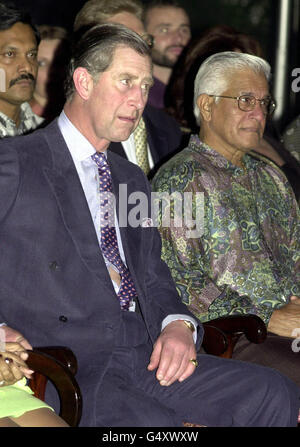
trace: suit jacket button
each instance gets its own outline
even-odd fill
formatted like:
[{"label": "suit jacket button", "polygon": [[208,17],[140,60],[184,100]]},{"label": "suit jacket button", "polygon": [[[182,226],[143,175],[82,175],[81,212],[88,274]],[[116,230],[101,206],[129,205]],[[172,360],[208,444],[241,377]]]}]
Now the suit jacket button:
[{"label": "suit jacket button", "polygon": [[62,315],[59,317],[59,321],[64,322],[64,323],[68,321],[68,318],[66,316]]},{"label": "suit jacket button", "polygon": [[52,261],[49,265],[49,268],[54,271],[59,269],[59,266],[57,262],[56,261]]}]

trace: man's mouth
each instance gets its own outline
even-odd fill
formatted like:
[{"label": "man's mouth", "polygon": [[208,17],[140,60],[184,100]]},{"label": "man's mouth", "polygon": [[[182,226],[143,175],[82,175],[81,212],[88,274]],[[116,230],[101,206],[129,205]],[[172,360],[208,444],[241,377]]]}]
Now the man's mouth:
[{"label": "man's mouth", "polygon": [[134,117],[128,116],[119,116],[119,118],[122,122],[127,123],[134,124],[138,121],[139,117],[135,116]]},{"label": "man's mouth", "polygon": [[170,46],[172,47],[168,47],[167,51],[172,53],[176,55],[180,55],[183,50],[184,47],[182,46]]},{"label": "man's mouth", "polygon": [[260,134],[260,129],[256,127],[247,127],[243,128],[240,130],[251,133],[255,133]]},{"label": "man's mouth", "polygon": [[134,124],[136,121],[136,119],[127,117],[119,117],[119,118],[122,122],[127,123]]}]

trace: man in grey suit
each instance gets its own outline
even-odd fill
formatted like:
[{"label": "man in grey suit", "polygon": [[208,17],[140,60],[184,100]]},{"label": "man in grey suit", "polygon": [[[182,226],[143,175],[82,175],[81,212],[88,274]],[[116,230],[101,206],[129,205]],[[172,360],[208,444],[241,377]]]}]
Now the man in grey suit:
[{"label": "man in grey suit", "polygon": [[[275,371],[257,366],[195,353],[201,344],[203,329],[180,301],[168,269],[160,257],[161,239],[150,217],[151,193],[147,178],[140,168],[107,150],[111,141],[124,141],[136,127],[147,100],[149,88],[153,81],[151,59],[148,46],[138,35],[120,25],[107,24],[94,27],[85,33],[76,44],[70,66],[67,100],[64,111],[56,121],[31,135],[2,141],[0,151],[0,225],[1,241],[0,264],[1,291],[0,317],[9,340],[17,340],[25,345],[68,345],[77,356],[79,369],[77,376],[83,395],[83,415],[81,424],[87,426],[181,426],[184,422],[212,426],[296,426],[299,407],[299,388]],[[137,214],[133,197],[143,197],[143,206]]]}]

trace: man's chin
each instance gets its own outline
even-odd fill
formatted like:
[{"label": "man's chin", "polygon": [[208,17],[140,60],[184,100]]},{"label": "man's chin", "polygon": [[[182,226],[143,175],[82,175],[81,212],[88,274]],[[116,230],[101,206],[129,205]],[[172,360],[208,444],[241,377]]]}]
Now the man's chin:
[{"label": "man's chin", "polygon": [[120,143],[124,142],[125,141],[129,138],[133,131],[133,128],[132,130],[128,132],[124,132],[118,135],[114,135],[111,139],[111,142]]},{"label": "man's chin", "polygon": [[23,102],[27,102],[31,100],[33,96],[34,90],[35,89],[31,86],[33,85],[24,86],[16,85],[13,87],[14,91],[11,91],[11,96],[13,96],[14,97],[16,102],[22,103]]},{"label": "man's chin", "polygon": [[20,105],[25,102],[30,102],[33,97],[33,92],[27,94],[15,96],[14,101],[16,105]]},{"label": "man's chin", "polygon": [[241,150],[242,151],[246,153],[252,151],[250,150],[255,150],[255,148],[259,147],[261,140],[261,139],[258,135],[254,135],[250,138],[246,139],[244,139],[243,143],[240,148]]}]

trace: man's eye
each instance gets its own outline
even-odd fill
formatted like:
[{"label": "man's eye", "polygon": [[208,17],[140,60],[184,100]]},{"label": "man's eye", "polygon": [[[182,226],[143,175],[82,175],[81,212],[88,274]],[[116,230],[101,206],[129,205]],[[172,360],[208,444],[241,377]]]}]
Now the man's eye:
[{"label": "man's eye", "polygon": [[7,57],[13,57],[14,56],[14,52],[12,51],[7,51],[3,54]]},{"label": "man's eye", "polygon": [[37,59],[37,53],[36,51],[32,51],[28,53],[27,56],[33,59]]},{"label": "man's eye", "polygon": [[180,30],[183,34],[185,34],[189,35],[191,32],[190,28],[187,26],[185,27],[181,27]]},{"label": "man's eye", "polygon": [[162,27],[158,29],[158,32],[161,34],[167,34],[169,32],[169,28],[167,27]]},{"label": "man's eye", "polygon": [[261,105],[265,106],[269,106],[270,102],[271,102],[269,98],[265,98],[260,101]]},{"label": "man's eye", "polygon": [[148,94],[150,89],[150,85],[149,84],[145,84],[141,86],[143,87],[141,88],[145,91],[144,92]]},{"label": "man's eye", "polygon": [[130,80],[128,79],[121,79],[121,83],[127,86],[130,85]]},{"label": "man's eye", "polygon": [[38,65],[39,67],[43,67],[47,66],[47,61],[43,60],[38,60]]},{"label": "man's eye", "polygon": [[253,97],[249,96],[244,96],[239,99],[245,104],[251,104],[253,100]]}]

